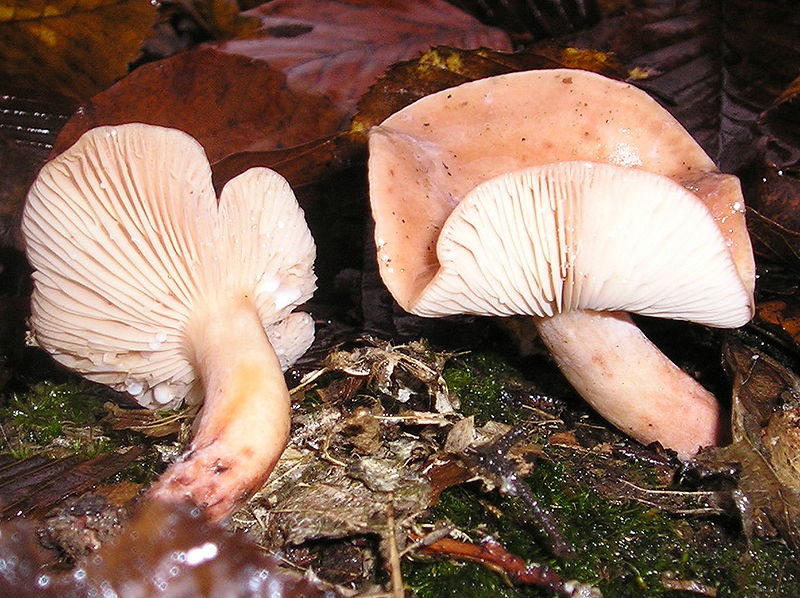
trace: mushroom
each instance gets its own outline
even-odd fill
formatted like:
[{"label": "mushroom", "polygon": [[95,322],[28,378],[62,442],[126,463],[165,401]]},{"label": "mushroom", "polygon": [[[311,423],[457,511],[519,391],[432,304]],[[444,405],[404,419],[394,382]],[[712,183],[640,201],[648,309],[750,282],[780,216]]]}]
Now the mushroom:
[{"label": "mushroom", "polygon": [[210,165],[200,144],[182,131],[137,123],[89,130],[69,149],[45,165],[30,189],[21,224],[34,281],[30,323],[35,340],[62,365],[132,396],[145,407],[162,409],[203,402],[190,447],[156,482],[151,495],[166,500],[189,499],[208,508],[209,516],[222,518],[263,483],[285,447],[289,431],[290,399],[282,371],[303,354],[313,341],[314,323],[309,314],[291,312],[311,296],[316,286],[313,271],[315,245],[291,189],[281,176],[266,168],[252,168],[226,183],[218,202],[212,185]]},{"label": "mushroom", "polygon": [[461,313],[504,316],[523,314],[533,316],[539,335],[570,383],[606,419],[644,444],[659,441],[686,459],[702,446],[723,441],[726,430],[716,398],[662,354],[638,329],[626,312],[693,321],[711,326],[733,327],[745,324],[753,314],[754,262],[744,220],[744,204],[738,179],[718,172],[708,156],[675,119],[645,93],[629,85],[587,71],[557,69],[512,73],[470,82],[425,97],[395,113],[370,131],[369,182],[380,275],[400,306],[417,315],[432,317]]}]

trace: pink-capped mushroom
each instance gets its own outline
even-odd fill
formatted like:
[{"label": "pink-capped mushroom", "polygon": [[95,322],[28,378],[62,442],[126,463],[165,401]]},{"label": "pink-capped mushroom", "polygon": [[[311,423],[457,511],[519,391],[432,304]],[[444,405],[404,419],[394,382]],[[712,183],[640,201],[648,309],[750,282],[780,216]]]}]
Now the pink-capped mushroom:
[{"label": "pink-capped mushroom", "polygon": [[266,168],[253,168],[226,183],[218,201],[211,182],[211,170],[201,145],[182,131],[139,123],[89,130],[72,147],[45,165],[29,192],[22,222],[27,255],[34,269],[31,326],[36,341],[64,366],[133,396],[141,404],[154,409],[203,402],[189,450],[158,479],[150,495],[169,500],[189,499],[207,508],[211,517],[222,518],[261,485],[277,461],[288,439],[290,402],[282,371],[303,354],[313,341],[314,325],[310,315],[292,311],[314,293],[314,243],[291,189],[281,176]]},{"label": "pink-capped mushroom", "polygon": [[413,313],[430,317],[463,313],[504,316],[523,314],[534,317],[539,334],[568,380],[601,415],[642,443],[658,441],[687,459],[701,446],[718,443],[726,433],[717,398],[665,357],[637,328],[626,312],[691,321],[719,327],[737,327],[747,322],[753,314],[754,262],[744,219],[744,203],[737,178],[719,173],[710,158],[672,116],[641,90],[586,71],[557,69],[513,73],[471,82],[427,96],[392,115],[370,132],[369,183],[380,274],[400,306]]}]

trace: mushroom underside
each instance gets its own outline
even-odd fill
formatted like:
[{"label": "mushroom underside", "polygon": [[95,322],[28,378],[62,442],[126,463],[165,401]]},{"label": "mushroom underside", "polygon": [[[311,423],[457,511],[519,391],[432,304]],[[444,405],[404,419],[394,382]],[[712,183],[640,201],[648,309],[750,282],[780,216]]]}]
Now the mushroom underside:
[{"label": "mushroom underside", "polygon": [[514,171],[486,181],[468,193],[447,218],[437,241],[438,271],[410,305],[411,311],[426,316],[460,313],[495,315],[525,314],[534,316],[539,334],[563,373],[576,389],[605,419],[644,444],[658,441],[687,459],[702,446],[719,443],[726,437],[722,412],[714,396],[669,360],[641,332],[623,311],[698,322],[720,327],[741,325],[749,320],[752,307],[750,295],[733,260],[727,242],[702,201],[673,180],[652,173],[603,164],[565,162]]},{"label": "mushroom underside", "polygon": [[31,326],[38,343],[60,362],[90,378],[129,393],[145,407],[167,408],[205,398],[194,438],[186,454],[157,482],[151,496],[176,500],[188,498],[209,508],[211,516],[221,518],[261,485],[284,448],[289,426],[288,392],[281,372],[305,351],[313,339],[313,320],[307,314],[291,313],[314,292],[314,244],[300,208],[286,180],[267,168],[252,168],[227,182],[218,201],[212,185],[210,165],[199,143],[179,130],[135,123],[91,129],[75,145],[44,166],[30,190],[22,219],[27,254],[34,269]]},{"label": "mushroom underside", "polygon": [[[666,358],[621,311],[685,320],[718,327],[736,327],[748,321],[752,313],[752,283],[746,279],[752,271],[746,259],[736,261],[731,251],[733,228],[726,232],[699,196],[670,178],[642,170],[576,160],[523,168],[483,181],[456,203],[439,227],[433,263],[411,282],[392,257],[405,251],[398,237],[381,239],[378,251],[383,279],[403,307],[416,314],[431,317],[460,313],[503,316],[525,314],[535,317],[542,338],[560,368],[582,396],[604,417],[642,443],[659,441],[686,459],[701,447],[725,439],[725,422],[715,397]],[[728,195],[740,191],[727,176],[710,175],[703,180],[703,191],[721,204],[737,205],[730,218],[741,218],[742,203],[731,202]]]}]

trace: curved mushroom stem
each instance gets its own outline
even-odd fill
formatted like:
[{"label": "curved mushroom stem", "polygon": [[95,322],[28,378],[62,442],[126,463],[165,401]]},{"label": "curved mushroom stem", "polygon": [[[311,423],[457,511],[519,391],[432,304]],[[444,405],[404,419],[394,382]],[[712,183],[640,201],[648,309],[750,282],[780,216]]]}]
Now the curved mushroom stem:
[{"label": "curved mushroom stem", "polygon": [[612,312],[573,311],[535,320],[539,334],[565,376],[582,397],[601,415],[621,430],[644,444],[658,441],[667,448],[674,449],[683,461],[694,455],[701,446],[714,445],[724,441],[727,433],[726,419],[715,397],[668,359],[639,329],[626,313]]},{"label": "curved mushroom stem", "polygon": [[187,452],[161,476],[151,490],[151,495],[158,499],[176,501],[188,499],[206,508],[209,516],[214,519],[224,518],[262,485],[276,464],[288,441],[290,424],[290,398],[277,357],[265,333],[254,306],[249,300],[244,299],[211,312],[188,331],[194,346],[196,364],[205,392],[204,406],[200,414],[193,439]]}]

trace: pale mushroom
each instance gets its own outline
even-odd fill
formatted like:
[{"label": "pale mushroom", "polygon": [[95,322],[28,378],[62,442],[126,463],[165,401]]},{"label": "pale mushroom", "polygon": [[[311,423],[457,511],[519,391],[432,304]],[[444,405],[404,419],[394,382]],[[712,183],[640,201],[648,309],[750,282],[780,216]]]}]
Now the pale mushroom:
[{"label": "pale mushroom", "polygon": [[505,316],[523,313],[534,317],[540,335],[571,384],[602,416],[643,443],[659,441],[686,459],[704,445],[717,443],[725,432],[717,399],[665,357],[635,326],[625,312],[688,320],[712,326],[733,327],[745,324],[753,313],[754,263],[744,220],[744,203],[737,178],[719,173],[711,160],[678,122],[645,93],[629,85],[584,71],[560,69],[514,73],[471,82],[427,96],[389,117],[370,133],[369,184],[381,278],[400,305],[412,313],[430,317],[462,313]]},{"label": "pale mushroom", "polygon": [[140,404],[152,408],[174,408],[185,402],[203,404],[190,447],[158,480],[151,495],[168,500],[190,499],[208,508],[210,516],[222,517],[261,485],[282,453],[289,433],[290,401],[282,371],[310,347],[315,329],[310,315],[291,312],[314,293],[314,243],[291,189],[281,176],[266,168],[254,168],[227,182],[217,202],[205,153],[195,140],[181,131],[137,123],[89,130],[72,147],[45,165],[29,192],[21,224],[28,257],[34,269],[31,326],[36,341],[60,363],[92,379],[131,394]]}]

